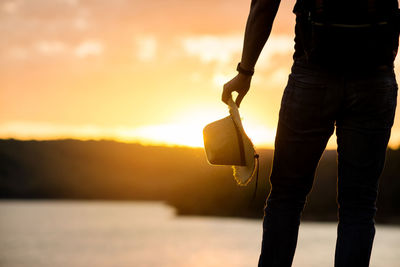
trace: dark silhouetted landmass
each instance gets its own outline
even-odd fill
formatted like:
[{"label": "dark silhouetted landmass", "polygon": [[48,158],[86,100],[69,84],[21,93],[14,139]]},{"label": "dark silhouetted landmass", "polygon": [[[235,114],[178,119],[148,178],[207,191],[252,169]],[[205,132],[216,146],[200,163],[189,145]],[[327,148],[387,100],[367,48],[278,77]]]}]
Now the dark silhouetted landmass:
[{"label": "dark silhouetted landmass", "polygon": [[[178,214],[187,215],[230,216],[237,217],[262,218],[265,199],[269,190],[268,177],[271,166],[273,150],[258,149],[261,160],[258,191],[255,201],[251,201],[255,184],[253,180],[248,187],[237,186],[232,176],[231,167],[211,166],[207,163],[204,151],[200,149],[176,147],[146,146],[108,141],[87,141],[69,140],[47,141],[20,141],[12,140],[0,140],[0,198],[45,199],[96,199],[129,200],[161,200],[175,207]],[[313,190],[309,197],[303,218],[313,220],[336,220],[336,151],[326,151],[320,161]],[[400,223],[400,150],[389,150],[385,169],[381,179],[377,221],[383,223]]]}]

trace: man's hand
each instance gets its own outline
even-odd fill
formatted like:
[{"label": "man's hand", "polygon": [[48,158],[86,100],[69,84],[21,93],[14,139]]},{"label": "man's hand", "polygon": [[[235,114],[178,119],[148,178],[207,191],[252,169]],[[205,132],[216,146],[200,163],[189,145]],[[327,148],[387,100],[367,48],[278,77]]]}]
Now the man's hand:
[{"label": "man's hand", "polygon": [[238,75],[237,75],[223,86],[222,101],[227,104],[228,104],[228,100],[232,97],[232,92],[237,91],[238,95],[235,101],[237,106],[239,107],[242,100],[249,90],[250,88],[250,84],[252,76],[244,75],[239,73]]}]

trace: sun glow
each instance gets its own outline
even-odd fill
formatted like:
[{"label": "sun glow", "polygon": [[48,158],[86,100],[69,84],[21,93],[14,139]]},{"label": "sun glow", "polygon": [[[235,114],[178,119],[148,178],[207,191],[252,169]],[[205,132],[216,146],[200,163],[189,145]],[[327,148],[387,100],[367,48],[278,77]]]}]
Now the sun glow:
[{"label": "sun glow", "polygon": [[[206,109],[196,109],[186,112],[181,118],[166,124],[150,125],[143,126],[131,129],[123,129],[125,128],[116,129],[116,139],[129,142],[134,141],[138,141],[142,143],[149,144],[176,145],[180,145],[194,147],[203,147],[203,129],[207,124],[222,118],[228,115],[226,111],[209,107]],[[244,127],[248,135],[256,146],[268,147],[271,148],[274,140],[276,131],[272,128],[268,128],[259,124],[260,123],[243,120]]]},{"label": "sun glow", "polygon": [[[187,113],[178,120],[163,124],[147,125],[136,127],[117,126],[113,127],[101,127],[93,125],[60,125],[44,123],[26,122],[17,122],[0,125],[0,135],[6,138],[15,138],[25,140],[34,139],[41,140],[71,138],[75,138],[84,140],[93,139],[97,140],[102,139],[112,139],[125,142],[136,142],[148,145],[156,145],[175,146],[177,145],[195,147],[203,147],[203,137],[202,132],[204,127],[209,123],[227,116],[227,112],[221,112],[211,109],[207,111],[195,111]],[[275,136],[275,130],[266,127],[260,126],[256,123],[245,121],[243,123],[248,135],[256,146],[271,147]]]},{"label": "sun glow", "polygon": [[[162,6],[154,9],[151,1],[103,1],[99,3],[72,0],[64,1],[40,1],[36,8],[30,1],[0,1],[1,24],[0,31],[9,38],[0,39],[0,134],[0,138],[33,139],[41,140],[71,138],[84,140],[91,139],[108,139],[154,145],[203,147],[202,131],[204,126],[228,115],[227,109],[220,100],[223,85],[236,75],[235,67],[241,57],[244,27],[248,13],[249,2],[239,0],[227,8],[226,4],[216,5],[206,1],[200,5],[195,0],[184,5],[179,1],[171,1],[167,9]],[[250,91],[244,100],[240,112],[246,132],[257,147],[273,147],[282,94],[288,79],[293,53],[295,16],[292,12],[293,2],[289,1],[281,4],[273,30],[258,60]],[[400,143],[400,110],[398,108],[391,136],[390,145],[397,148]],[[336,148],[336,139],[334,135],[328,144],[328,148]],[[400,55],[394,65],[400,66]],[[137,10],[146,11],[139,16]],[[398,67],[395,74],[400,75]]]},{"label": "sun glow", "polygon": [[[186,122],[188,123],[182,123],[155,125],[145,126],[130,130],[124,131],[126,130],[119,131],[118,139],[125,141],[132,141],[136,140],[148,144],[176,145],[180,145],[194,147],[204,147],[202,131],[204,127],[207,123]],[[256,145],[264,147],[272,147],[273,142],[275,135],[275,131],[264,127],[255,127],[253,125],[245,126],[248,135]]]}]

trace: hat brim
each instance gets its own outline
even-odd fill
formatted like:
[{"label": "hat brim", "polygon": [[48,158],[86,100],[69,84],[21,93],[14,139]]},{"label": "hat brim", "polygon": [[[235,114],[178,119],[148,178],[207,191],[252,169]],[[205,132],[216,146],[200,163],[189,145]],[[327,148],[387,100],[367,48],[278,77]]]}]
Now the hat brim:
[{"label": "hat brim", "polygon": [[255,173],[257,168],[258,160],[256,160],[256,153],[253,144],[250,139],[246,134],[242,125],[238,109],[236,105],[233,101],[230,101],[229,104],[230,109],[230,113],[234,122],[237,126],[240,134],[242,138],[245,156],[246,166],[233,166],[233,173],[234,177],[238,184],[244,186],[248,184],[251,180]]},{"label": "hat brim", "polygon": [[257,167],[258,162],[255,158],[256,154],[252,143],[250,139],[246,137],[243,141],[244,142],[245,152],[246,165],[244,166],[232,166],[233,170],[233,175],[235,179],[238,184],[243,186],[247,185],[255,174]]}]

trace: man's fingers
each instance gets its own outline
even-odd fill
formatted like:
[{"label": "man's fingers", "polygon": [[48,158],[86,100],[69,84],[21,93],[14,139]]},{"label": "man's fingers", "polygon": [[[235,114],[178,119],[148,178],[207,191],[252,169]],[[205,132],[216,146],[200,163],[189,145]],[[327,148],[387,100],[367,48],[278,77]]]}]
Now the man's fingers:
[{"label": "man's fingers", "polygon": [[228,104],[228,101],[231,96],[232,91],[228,88],[228,84],[226,84],[223,86],[222,101],[226,104]]},{"label": "man's fingers", "polygon": [[232,99],[232,92],[238,92],[238,95],[235,101],[237,106],[239,107],[243,99],[247,93],[249,89],[249,83],[250,81],[246,78],[245,80],[242,76],[237,76],[228,82],[223,86],[222,99],[223,102],[228,105],[229,98],[230,99]]},{"label": "man's fingers", "polygon": [[238,108],[240,107],[240,103],[241,103],[245,95],[246,94],[239,94],[236,99],[235,102]]}]

